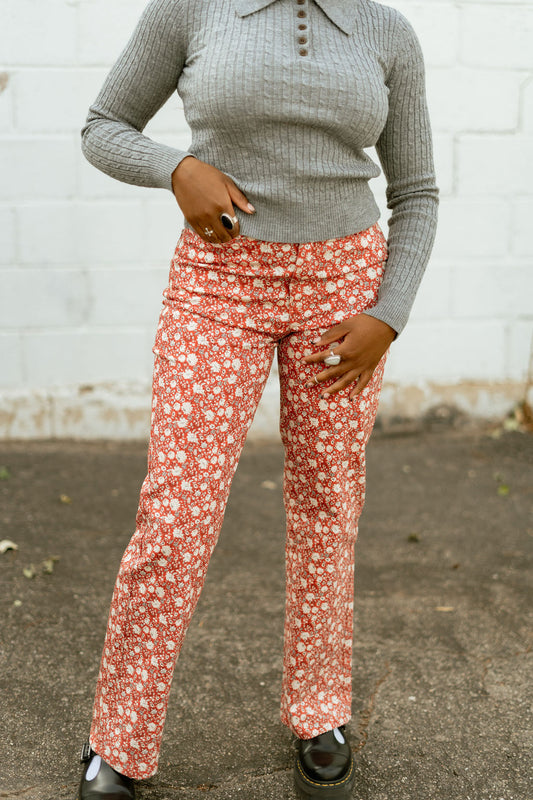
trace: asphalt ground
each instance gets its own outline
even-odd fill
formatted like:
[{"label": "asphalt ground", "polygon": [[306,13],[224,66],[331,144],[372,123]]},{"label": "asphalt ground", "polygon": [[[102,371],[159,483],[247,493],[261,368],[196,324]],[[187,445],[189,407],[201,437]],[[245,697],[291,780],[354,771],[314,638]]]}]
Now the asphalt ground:
[{"label": "asphalt ground", "polygon": [[[439,426],[402,435],[373,432],[368,449],[367,498],[356,546],[355,631],[353,658],[353,716],[348,729],[356,756],[357,779],[354,799],[363,800],[532,800],[532,691],[533,435],[524,432]],[[74,800],[80,775],[79,749],[87,733],[111,594],[122,553],[133,531],[139,490],[145,474],[147,443],[45,441],[0,443],[0,540],[10,540],[19,547],[0,553],[0,718],[0,797],[12,800]],[[210,564],[207,579],[175,670],[158,774],[138,784],[138,800],[292,800],[293,736],[279,721],[284,595],[284,516],[282,497],[283,450],[279,441],[247,441],[232,486],[221,535]]]}]

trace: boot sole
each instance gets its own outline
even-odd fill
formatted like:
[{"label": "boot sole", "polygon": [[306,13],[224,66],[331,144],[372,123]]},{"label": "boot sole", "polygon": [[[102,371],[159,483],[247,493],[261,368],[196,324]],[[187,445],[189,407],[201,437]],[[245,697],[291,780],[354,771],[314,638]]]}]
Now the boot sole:
[{"label": "boot sole", "polygon": [[297,793],[301,800],[349,800],[355,783],[355,763],[352,755],[349,769],[346,775],[338,781],[330,782],[316,782],[309,779],[304,773],[298,757],[294,767],[294,782]]}]

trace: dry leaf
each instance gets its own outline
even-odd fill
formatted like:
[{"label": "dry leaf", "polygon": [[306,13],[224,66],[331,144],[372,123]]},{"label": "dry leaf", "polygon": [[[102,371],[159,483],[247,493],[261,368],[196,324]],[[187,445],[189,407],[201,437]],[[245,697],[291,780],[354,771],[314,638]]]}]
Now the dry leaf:
[{"label": "dry leaf", "polygon": [[43,572],[49,574],[53,572],[54,567],[54,563],[59,560],[59,556],[51,556],[43,561],[42,566]]},{"label": "dry leaf", "polygon": [[31,579],[35,577],[36,573],[35,567],[32,563],[29,567],[23,569],[23,573],[26,578]]},{"label": "dry leaf", "polygon": [[434,608],[436,609],[434,610],[441,612],[449,612],[454,611],[454,607],[448,606],[438,606]]},{"label": "dry leaf", "polygon": [[10,540],[5,539],[0,541],[0,554],[4,553],[8,550],[16,550],[18,549],[18,545]]},{"label": "dry leaf", "polygon": [[266,480],[261,483],[261,487],[264,488],[268,489],[273,490],[277,488],[277,484],[275,482],[268,480]]},{"label": "dry leaf", "polygon": [[520,423],[517,417],[511,417],[505,419],[503,423],[503,427],[505,431],[515,431],[519,429]]},{"label": "dry leaf", "polygon": [[61,494],[59,497],[60,502],[64,504],[70,504],[72,501],[70,497],[69,496],[65,494]]}]

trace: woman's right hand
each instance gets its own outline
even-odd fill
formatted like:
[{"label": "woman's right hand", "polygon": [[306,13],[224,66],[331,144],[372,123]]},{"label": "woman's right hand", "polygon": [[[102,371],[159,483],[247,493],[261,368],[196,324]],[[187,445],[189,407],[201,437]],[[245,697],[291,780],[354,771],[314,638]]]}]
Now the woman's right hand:
[{"label": "woman's right hand", "polygon": [[[255,213],[255,209],[229,176],[219,170],[215,167],[192,156],[186,156],[178,165],[172,173],[172,186],[173,192],[184,216],[201,238],[212,244],[216,244],[226,242],[239,235],[240,229],[238,221],[232,231],[227,230],[219,218],[223,211],[234,217],[234,204],[247,213]],[[205,228],[214,230],[213,235],[206,234]]]}]

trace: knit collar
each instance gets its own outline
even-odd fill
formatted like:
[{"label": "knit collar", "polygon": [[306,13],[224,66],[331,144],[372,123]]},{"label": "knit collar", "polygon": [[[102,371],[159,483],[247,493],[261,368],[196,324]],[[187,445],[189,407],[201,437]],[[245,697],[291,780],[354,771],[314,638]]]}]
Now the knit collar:
[{"label": "knit collar", "polygon": [[[357,11],[358,0],[314,0],[335,25],[349,35],[354,31]],[[276,0],[234,0],[237,11],[240,16],[244,16],[262,9]]]}]

